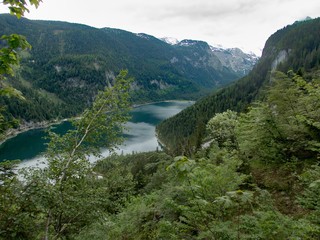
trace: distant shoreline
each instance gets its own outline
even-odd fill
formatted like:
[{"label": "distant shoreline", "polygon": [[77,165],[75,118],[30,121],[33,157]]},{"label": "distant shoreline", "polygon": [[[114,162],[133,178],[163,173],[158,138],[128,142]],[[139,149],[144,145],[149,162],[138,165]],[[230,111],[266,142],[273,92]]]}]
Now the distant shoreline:
[{"label": "distant shoreline", "polygon": [[193,100],[165,100],[161,101],[158,101],[145,103],[137,104],[133,104],[132,107],[135,108],[147,105],[159,103],[166,102],[196,102]]},{"label": "distant shoreline", "polygon": [[[22,124],[17,128],[8,129],[4,134],[4,138],[0,140],[0,146],[5,142],[10,139],[15,137],[21,133],[26,132],[30,130],[46,128],[52,126],[52,125],[56,125],[69,120],[77,117],[70,117],[72,118],[58,119],[49,121],[33,122],[26,122]],[[147,105],[159,103],[164,102],[195,102],[192,100],[163,100],[165,101],[146,102],[148,103],[134,104],[133,103],[132,108],[136,108]]]},{"label": "distant shoreline", "polygon": [[15,137],[21,133],[31,130],[38,129],[46,128],[51,126],[54,125],[59,124],[65,121],[67,121],[70,119],[62,119],[58,120],[47,121],[35,122],[27,122],[20,125],[19,126],[18,128],[12,128],[7,130],[4,134],[4,138],[0,140],[0,146],[5,142],[10,139]]}]

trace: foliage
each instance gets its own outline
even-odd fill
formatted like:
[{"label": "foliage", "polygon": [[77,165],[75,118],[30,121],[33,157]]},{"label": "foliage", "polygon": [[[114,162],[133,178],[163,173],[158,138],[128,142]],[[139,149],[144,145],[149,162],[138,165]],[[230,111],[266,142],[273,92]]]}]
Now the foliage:
[{"label": "foliage", "polygon": [[[26,187],[15,176],[10,165],[6,168],[6,195],[13,199],[15,208],[4,208],[9,202],[3,201],[4,217],[0,219],[4,225],[10,223],[11,228],[1,228],[1,234],[8,239],[16,238],[39,239],[46,236],[55,239],[217,239],[316,239],[320,236],[319,217],[319,180],[318,151],[315,147],[319,142],[317,129],[309,126],[318,126],[318,102],[313,101],[318,97],[317,80],[307,82],[302,77],[291,72],[287,74],[274,72],[273,84],[266,93],[265,101],[257,103],[245,113],[239,114],[229,111],[214,116],[206,126],[207,136],[211,143],[191,158],[180,156],[173,158],[162,152],[155,152],[126,155],[113,155],[100,161],[92,169],[86,160],[89,152],[97,153],[97,145],[88,145],[92,143],[101,143],[100,135],[93,131],[94,138],[88,137],[88,143],[74,136],[86,136],[84,125],[89,126],[92,118],[99,122],[99,118],[92,117],[98,104],[94,104],[92,109],[85,112],[84,119],[75,120],[76,130],[72,130],[64,137],[54,136],[48,155],[49,159],[48,168],[24,174]],[[275,181],[289,182],[290,188],[278,188],[262,179],[264,175]],[[279,132],[283,135],[288,142],[280,138]],[[288,200],[284,206],[281,202],[284,198]],[[79,142],[86,144],[77,148]],[[293,211],[285,210],[292,207]]]},{"label": "foliage", "polygon": [[[111,216],[105,221],[95,223],[79,234],[78,239],[96,238],[101,239],[178,239],[316,239],[320,236],[318,200],[319,191],[319,165],[310,168],[309,164],[317,162],[319,153],[316,147],[319,142],[318,121],[318,83],[316,79],[308,82],[301,76],[290,72],[286,74],[274,72],[272,76],[272,84],[265,93],[265,101],[254,104],[247,112],[240,115],[231,111],[217,114],[206,124],[207,140],[211,141],[209,146],[195,155],[193,159],[183,156],[177,157],[167,163],[166,172],[158,170],[166,180],[155,188],[139,192],[144,194],[135,195],[119,213]],[[274,185],[268,184],[263,177],[277,181],[288,181],[288,188],[278,188]],[[292,211],[284,208],[293,207]],[[303,174],[301,169],[306,169]],[[286,204],[282,205],[285,198]]]},{"label": "foliage", "polygon": [[[28,6],[26,1],[22,0],[3,0],[2,4],[10,6],[8,7],[9,9],[11,14],[17,16],[15,17],[20,18],[25,15],[24,14],[25,12],[29,12]],[[42,0],[29,0],[30,5],[32,6],[32,5],[36,7],[37,8]]]},{"label": "foliage", "polygon": [[33,203],[30,199],[31,196],[27,193],[28,185],[24,185],[20,182],[16,173],[16,169],[17,161],[12,161],[8,162],[1,162],[0,165],[0,212],[1,210],[0,221],[1,226],[0,229],[0,239],[31,239],[34,226],[33,217],[36,213],[36,209]]},{"label": "foliage", "polygon": [[[11,34],[9,35],[1,35],[0,42],[2,46],[0,50],[0,97],[5,96],[9,97],[14,96],[24,100],[24,98],[21,93],[21,92],[7,84],[3,81],[6,75],[14,76],[13,66],[19,64],[18,51],[22,51],[27,49],[31,49],[31,45],[27,42],[24,36],[16,34]],[[24,15],[24,12],[29,11],[24,0],[4,0],[1,4],[9,5],[10,13],[18,18]],[[7,129],[14,126],[0,113],[0,139],[2,139],[2,133]],[[37,8],[41,0],[29,0],[30,4]],[[1,106],[0,111],[4,111]]]},{"label": "foliage", "polygon": [[[8,36],[7,35],[3,35],[0,40],[4,41],[6,46],[0,49],[0,96],[5,96],[10,97],[14,96],[19,98],[24,99],[20,91],[17,90],[4,82],[5,78],[4,76],[9,75],[13,76],[14,72],[13,69],[13,65],[19,65],[19,59],[17,50],[21,50],[30,49],[31,45],[26,41],[25,37],[17,34],[12,34]],[[4,128],[0,128],[0,131]]]},{"label": "foliage", "polygon": [[318,126],[320,121],[319,114],[320,104],[319,106],[320,93],[319,84],[316,80],[308,83],[302,77],[291,72],[287,75],[277,72],[273,74],[273,85],[268,92],[266,101],[251,108],[247,114],[242,114],[239,120],[238,135],[238,140],[240,144],[240,148],[248,158],[253,158],[267,162],[287,162],[297,159],[301,160],[306,159],[316,159],[320,156],[318,147],[320,130]]},{"label": "foliage", "polygon": [[[51,133],[47,154],[47,165],[44,169],[25,170],[21,173],[23,177],[23,184],[16,180],[14,185],[7,186],[12,191],[11,195],[20,193],[19,197],[15,198],[11,197],[15,211],[11,211],[4,218],[5,224],[1,225],[1,238],[11,239],[16,237],[18,226],[22,226],[19,230],[23,239],[24,233],[26,238],[47,238],[59,239],[73,234],[82,226],[89,223],[93,219],[104,216],[102,209],[112,209],[114,203],[107,197],[110,193],[105,187],[105,181],[97,182],[89,161],[89,156],[93,154],[98,156],[100,147],[104,146],[112,150],[120,141],[119,137],[124,125],[128,120],[129,92],[130,80],[126,79],[127,71],[122,71],[117,78],[113,86],[98,94],[91,108],[85,111],[81,118],[73,121],[74,129],[61,136]],[[32,210],[27,209],[26,219],[21,217],[24,213],[26,203]],[[5,183],[10,180],[9,173],[6,169]],[[38,226],[39,230],[28,230],[31,225]],[[18,221],[10,220],[15,214]],[[14,173],[12,179],[17,179]],[[6,228],[10,222],[11,228]]]},{"label": "foliage", "polygon": [[319,165],[314,165],[309,169],[304,172],[300,177],[302,185],[304,189],[302,196],[300,196],[298,200],[301,205],[310,211],[310,213],[308,217],[313,223],[319,224],[320,204],[319,198],[320,190],[320,180],[319,182],[320,176],[320,169]]},{"label": "foliage", "polygon": [[29,48],[30,50],[31,46],[30,45],[23,36],[16,34],[12,34],[8,36],[4,34],[1,38],[1,40],[5,42],[7,46],[0,49],[0,72],[1,76],[5,74],[13,75],[13,70],[11,66],[13,65],[17,65],[19,63],[18,60],[18,56],[16,51],[14,50],[19,49],[24,50]]},{"label": "foliage", "polygon": [[315,225],[304,219],[299,219],[297,220],[290,217],[284,215],[276,211],[258,211],[251,215],[246,215],[241,218],[241,220],[243,223],[240,230],[244,232],[241,239],[317,239],[319,235],[319,227]]},{"label": "foliage", "polygon": [[[133,197],[119,213],[111,215],[108,219],[94,223],[83,230],[75,239],[86,239],[90,238],[99,239],[208,239],[293,239],[297,238],[316,239],[319,233],[319,227],[305,218],[295,219],[279,212],[274,206],[271,195],[265,190],[254,187],[250,190],[240,190],[239,188],[248,177],[238,172],[240,162],[236,159],[235,154],[225,156],[224,160],[217,165],[209,158],[192,160],[185,157],[178,157],[168,165],[166,172],[162,172],[169,181],[165,181],[160,188],[155,188],[151,192]],[[135,155],[124,157],[128,160]],[[114,169],[114,165],[108,169]]]},{"label": "foliage", "polygon": [[229,110],[226,110],[228,111],[218,114],[216,114],[212,119],[211,118],[207,124],[207,129],[206,129],[209,134],[208,138],[216,143],[217,143],[220,148],[224,147],[235,148],[237,147],[237,144],[235,130],[236,128],[238,123],[237,118],[237,113]]}]

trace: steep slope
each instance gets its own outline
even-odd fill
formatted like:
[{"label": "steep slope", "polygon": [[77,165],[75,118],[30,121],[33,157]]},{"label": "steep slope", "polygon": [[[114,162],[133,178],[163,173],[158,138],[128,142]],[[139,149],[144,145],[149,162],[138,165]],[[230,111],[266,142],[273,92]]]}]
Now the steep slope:
[{"label": "steep slope", "polygon": [[213,117],[215,113],[223,112],[228,109],[239,111],[244,111],[252,101],[262,96],[262,88],[269,83],[271,70],[278,70],[286,72],[290,69],[294,71],[304,72],[307,78],[309,72],[319,69],[320,63],[320,18],[312,20],[297,22],[278,31],[271,36],[266,42],[261,59],[259,61],[248,76],[225,88],[212,93],[211,95],[200,100],[190,107],[181,112],[177,115],[161,123],[157,128],[158,139],[169,148],[175,154],[187,153],[191,151],[200,144],[205,129],[205,125],[209,119]]},{"label": "steep slope", "polygon": [[209,89],[215,89],[231,82],[242,76],[246,73],[237,71],[230,67],[224,66],[219,59],[213,53],[207,43],[196,41],[191,46],[173,46],[147,34],[136,34],[121,30],[108,28],[99,29],[79,24],[51,21],[32,21],[24,18],[19,20],[9,15],[0,15],[0,35],[15,33],[25,35],[33,47],[31,51],[22,54],[21,67],[15,78],[11,80],[13,86],[23,92],[27,99],[24,103],[16,100],[0,99],[0,103],[6,105],[12,115],[17,118],[28,120],[40,120],[60,116],[70,116],[78,113],[90,104],[98,90],[111,83],[121,69],[128,69],[130,74],[135,80],[132,86],[132,97],[134,102],[158,101],[168,99],[194,99],[207,93]]}]

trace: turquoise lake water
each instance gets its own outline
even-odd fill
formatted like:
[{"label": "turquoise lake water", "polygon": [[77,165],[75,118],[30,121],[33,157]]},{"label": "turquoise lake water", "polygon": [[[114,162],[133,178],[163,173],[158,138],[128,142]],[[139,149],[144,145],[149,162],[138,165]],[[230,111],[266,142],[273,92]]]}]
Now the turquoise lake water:
[{"label": "turquoise lake water", "polygon": [[[159,146],[155,134],[155,126],[165,119],[170,117],[176,114],[193,103],[192,101],[172,101],[168,102],[163,102],[144,105],[135,108],[130,112],[131,120],[127,124],[129,131],[124,134],[126,138],[124,144],[120,146],[119,152],[126,153],[148,151],[156,150]],[[42,154],[46,151],[46,144],[48,140],[44,138],[47,136],[45,129],[34,129],[19,134],[0,145],[0,161],[18,159],[24,161],[24,162],[42,158]],[[62,123],[49,127],[54,131],[61,134],[65,133],[72,125],[68,122],[62,122]],[[108,150],[101,149],[103,155],[107,155]]]}]

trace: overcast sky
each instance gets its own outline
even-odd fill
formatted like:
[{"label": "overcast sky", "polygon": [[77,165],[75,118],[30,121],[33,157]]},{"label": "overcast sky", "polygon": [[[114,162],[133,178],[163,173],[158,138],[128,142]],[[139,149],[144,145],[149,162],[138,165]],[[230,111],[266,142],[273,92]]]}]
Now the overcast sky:
[{"label": "overcast sky", "polygon": [[[88,1],[80,0],[44,0],[37,10],[33,9],[25,16],[30,19],[58,20],[84,24],[100,28],[105,27],[109,27],[122,29],[137,33],[146,33],[158,37],[173,37],[179,40],[188,39],[203,40],[213,45],[221,44],[226,47],[239,47],[247,51],[252,51],[259,55],[265,42],[269,36],[277,30],[297,20],[301,20],[308,16],[315,18],[320,16],[320,0],[114,0],[110,1],[102,0],[92,0]],[[4,8],[1,4],[0,12],[5,12]]]}]

